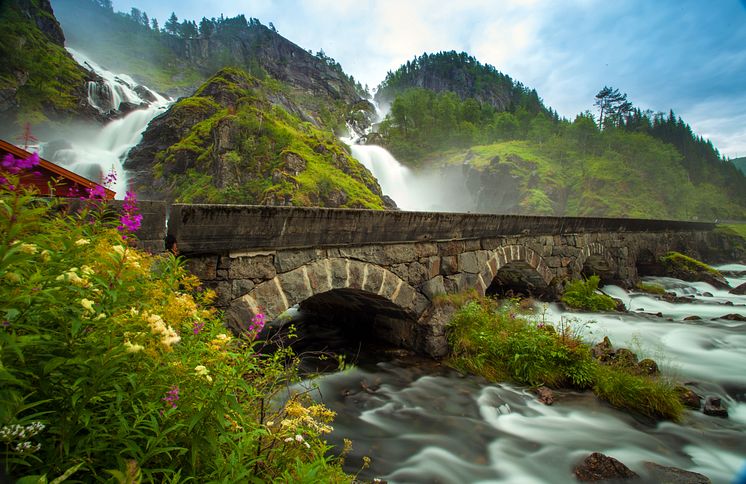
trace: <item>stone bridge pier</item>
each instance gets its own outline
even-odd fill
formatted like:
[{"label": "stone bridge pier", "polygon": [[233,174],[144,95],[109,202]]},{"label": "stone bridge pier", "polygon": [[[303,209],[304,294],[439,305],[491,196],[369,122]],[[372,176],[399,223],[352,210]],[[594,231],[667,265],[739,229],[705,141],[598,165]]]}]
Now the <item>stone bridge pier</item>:
[{"label": "stone bridge pier", "polygon": [[244,330],[254,314],[263,313],[273,319],[296,304],[305,309],[344,313],[348,324],[369,325],[374,335],[395,344],[437,357],[447,351],[444,326],[427,317],[436,297],[473,289],[483,295],[512,289],[539,295],[559,295],[565,281],[596,274],[606,281],[631,285],[638,279],[638,260],[659,256],[672,249],[696,255],[717,244],[714,224],[649,220],[545,217],[352,210],[282,207],[173,205],[168,230],[177,237],[182,252],[188,257],[190,269],[218,294],[218,306],[226,310],[227,324],[236,331]]}]

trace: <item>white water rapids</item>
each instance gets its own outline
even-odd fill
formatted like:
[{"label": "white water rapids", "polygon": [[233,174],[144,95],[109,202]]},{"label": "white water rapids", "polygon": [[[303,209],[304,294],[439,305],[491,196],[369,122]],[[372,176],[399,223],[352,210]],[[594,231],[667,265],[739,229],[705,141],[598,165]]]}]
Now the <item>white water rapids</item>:
[{"label": "white water rapids", "polygon": [[150,121],[158,114],[167,108],[171,101],[149,89],[141,87],[141,92],[149,92],[154,101],[143,99],[134,89],[138,86],[132,78],[124,74],[115,74],[103,68],[80,52],[67,48],[77,62],[102,77],[104,81],[104,85],[89,85],[89,103],[101,112],[118,108],[123,101],[135,104],[148,103],[148,107],[131,111],[123,117],[110,122],[103,127],[95,126],[80,127],[65,135],[63,143],[55,142],[42,144],[40,152],[41,156],[95,182],[101,182],[104,176],[113,170],[117,176],[117,180],[110,188],[116,192],[116,198],[123,199],[127,188],[127,176],[122,164],[129,150],[141,140],[142,134]]},{"label": "white water rapids", "polygon": [[[598,400],[591,392],[558,392],[554,406],[544,406],[528,388],[509,384],[491,384],[480,378],[460,375],[437,364],[408,361],[406,357],[387,358],[357,365],[347,370],[315,379],[318,397],[338,413],[330,441],[341,450],[343,437],[353,440],[353,452],[345,459],[348,472],[359,471],[363,455],[372,457],[372,466],[358,474],[361,479],[381,478],[394,483],[446,483],[497,482],[524,483],[577,483],[571,469],[587,455],[596,451],[617,458],[642,476],[644,482],[657,482],[646,472],[645,461],[704,474],[716,483],[730,483],[746,462],[746,322],[718,319],[727,314],[746,316],[746,296],[736,296],[703,283],[690,283],[668,278],[649,278],[677,294],[694,296],[691,303],[668,303],[640,293],[630,293],[618,287],[605,287],[604,291],[622,299],[632,311],[628,313],[590,313],[562,312],[557,305],[544,306],[547,320],[557,324],[562,318],[586,329],[585,336],[592,343],[608,335],[615,347],[629,347],[642,357],[655,358],[664,372],[687,384],[702,396],[719,396],[728,407],[729,419],[707,416],[698,411],[687,410],[683,423],[653,422],[616,409]],[[729,278],[734,287],[746,278]],[[683,321],[687,316],[701,316],[699,321]],[[746,266],[733,266],[730,270],[746,271]]]}]

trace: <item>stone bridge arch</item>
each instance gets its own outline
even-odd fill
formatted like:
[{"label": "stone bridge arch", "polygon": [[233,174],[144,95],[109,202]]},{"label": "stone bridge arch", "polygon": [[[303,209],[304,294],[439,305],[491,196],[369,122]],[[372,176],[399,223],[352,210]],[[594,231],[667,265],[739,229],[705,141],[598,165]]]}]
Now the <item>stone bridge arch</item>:
[{"label": "stone bridge arch", "polygon": [[326,258],[310,262],[259,284],[242,296],[233,300],[226,313],[230,328],[242,331],[256,313],[264,313],[268,320],[272,320],[289,308],[317,296],[334,291],[339,291],[342,297],[354,298],[365,294],[372,301],[385,301],[400,309],[401,314],[408,316],[415,323],[429,305],[429,301],[411,285],[389,270],[375,264],[344,258]]},{"label": "stone bridge arch", "polygon": [[487,284],[484,293],[491,294],[502,292],[507,288],[514,289],[523,289],[533,292],[542,292],[551,291],[556,276],[540,254],[529,247],[522,245],[506,245],[494,250],[486,265],[485,270],[479,275]]},{"label": "stone bridge arch", "polygon": [[586,278],[594,274],[599,276],[602,282],[615,281],[619,279],[619,274],[618,265],[606,247],[602,244],[596,242],[592,242],[582,247],[573,267],[573,275],[578,278],[582,277]]}]

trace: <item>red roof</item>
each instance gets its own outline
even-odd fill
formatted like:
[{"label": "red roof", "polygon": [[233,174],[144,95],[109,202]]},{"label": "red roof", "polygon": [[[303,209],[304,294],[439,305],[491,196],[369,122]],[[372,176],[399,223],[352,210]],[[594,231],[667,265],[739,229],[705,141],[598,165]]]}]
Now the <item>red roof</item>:
[{"label": "red roof", "polygon": [[[39,164],[35,166],[31,172],[23,173],[20,179],[22,185],[33,185],[37,187],[41,195],[64,197],[78,197],[87,195],[89,189],[101,186],[100,184],[92,181],[56,164],[43,159],[39,157]],[[0,140],[0,157],[8,153],[20,159],[26,159],[33,154],[1,139]],[[115,195],[114,191],[104,187],[106,199],[113,199]]]}]

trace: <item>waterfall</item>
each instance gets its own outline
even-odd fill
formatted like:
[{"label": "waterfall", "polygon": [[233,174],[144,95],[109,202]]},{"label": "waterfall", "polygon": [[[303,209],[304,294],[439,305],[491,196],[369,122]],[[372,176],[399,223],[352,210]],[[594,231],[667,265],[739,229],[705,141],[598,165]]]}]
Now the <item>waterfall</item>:
[{"label": "waterfall", "polygon": [[127,188],[127,174],[123,167],[123,162],[129,150],[141,140],[142,133],[152,119],[168,107],[172,100],[167,99],[144,86],[140,86],[127,74],[115,74],[103,68],[81,53],[69,48],[67,49],[78,63],[100,76],[104,82],[93,82],[88,85],[89,103],[103,114],[117,109],[125,102],[135,106],[148,106],[141,109],[133,110],[120,119],[113,120],[103,127],[81,127],[72,134],[65,136],[64,140],[51,140],[42,144],[40,153],[43,157],[93,181],[101,181],[106,174],[113,171],[117,174],[117,179],[110,188],[116,192],[116,198],[123,199]]},{"label": "waterfall", "polygon": [[[391,153],[381,146],[360,143],[361,139],[352,127],[348,125],[349,136],[340,139],[349,146],[353,157],[364,165],[378,181],[383,193],[395,201],[399,209],[411,211],[467,212],[478,211],[476,203],[467,191],[463,172],[457,166],[450,170],[435,168],[426,173],[413,171],[395,158]],[[384,114],[375,102],[377,120],[383,119]]]}]

